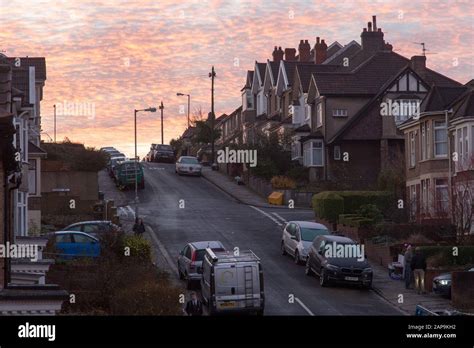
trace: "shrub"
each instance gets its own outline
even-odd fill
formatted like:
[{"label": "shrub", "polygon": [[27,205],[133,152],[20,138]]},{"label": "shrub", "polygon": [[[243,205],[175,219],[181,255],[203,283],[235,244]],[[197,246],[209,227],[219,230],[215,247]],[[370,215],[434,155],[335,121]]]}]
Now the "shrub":
[{"label": "shrub", "polygon": [[466,265],[470,265],[474,264],[474,246],[457,246],[458,255],[454,255],[453,250],[454,246],[423,246],[419,248],[425,256],[431,265],[434,266],[433,261],[436,260],[437,266],[452,266],[456,265],[461,266]]},{"label": "shrub", "polygon": [[288,177],[289,177],[294,180],[298,183],[302,183],[303,184],[308,182],[309,176],[309,167],[305,167],[301,165],[296,165],[289,169],[287,173]]},{"label": "shrub", "polygon": [[378,209],[376,205],[372,204],[365,204],[367,205],[363,205],[357,210],[357,214],[365,218],[372,220],[373,223],[378,223],[382,221],[383,220],[383,216],[379,209]]},{"label": "shrub", "polygon": [[326,191],[317,194],[313,196],[312,201],[312,205],[314,210],[317,217],[327,220],[331,222],[337,222],[338,216],[344,212],[344,202],[343,198],[334,192]]},{"label": "shrub", "polygon": [[272,187],[275,189],[295,189],[296,185],[295,181],[290,178],[286,176],[274,176],[271,180]]},{"label": "shrub", "polygon": [[374,220],[360,215],[354,214],[340,214],[338,218],[338,222],[341,224],[353,227],[357,227],[370,226],[374,224]]},{"label": "shrub", "polygon": [[130,257],[144,262],[150,262],[151,258],[151,247],[150,242],[146,239],[139,235],[126,235],[123,240],[123,247],[126,248],[126,247],[130,248]]},{"label": "shrub", "polygon": [[369,204],[375,205],[382,213],[389,209],[390,206],[396,204],[393,196],[390,192],[380,191],[336,191],[344,200],[344,213],[356,213],[361,206]]}]

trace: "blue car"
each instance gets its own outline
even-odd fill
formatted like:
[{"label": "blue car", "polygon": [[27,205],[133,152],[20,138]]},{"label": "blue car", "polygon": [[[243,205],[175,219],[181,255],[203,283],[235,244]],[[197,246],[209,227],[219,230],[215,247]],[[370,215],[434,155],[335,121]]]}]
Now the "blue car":
[{"label": "blue car", "polygon": [[64,259],[73,259],[81,257],[88,257],[95,258],[100,256],[100,243],[98,239],[86,233],[77,231],[60,231],[53,234],[53,243],[57,252],[59,253],[59,258]]}]

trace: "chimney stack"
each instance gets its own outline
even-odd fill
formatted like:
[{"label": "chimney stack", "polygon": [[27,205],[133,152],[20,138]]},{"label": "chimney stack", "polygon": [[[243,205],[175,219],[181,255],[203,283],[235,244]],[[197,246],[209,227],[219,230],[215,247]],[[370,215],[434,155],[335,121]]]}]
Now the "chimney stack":
[{"label": "chimney stack", "polygon": [[288,61],[295,61],[296,59],[296,49],[294,48],[285,48],[284,54],[285,56],[285,60]]},{"label": "chimney stack", "polygon": [[283,60],[284,53],[281,47],[274,46],[274,50],[272,54],[273,60],[274,62],[278,62],[282,60]]},{"label": "chimney stack", "polygon": [[416,55],[411,57],[410,65],[412,69],[416,72],[420,72],[426,69],[426,56],[422,56]]},{"label": "chimney stack", "polygon": [[299,54],[299,61],[302,62],[306,62],[310,61],[310,54],[311,48],[309,43],[308,40],[300,40],[300,43],[298,48]]},{"label": "chimney stack", "polygon": [[377,27],[376,16],[372,16],[372,22],[368,22],[367,27],[368,28],[364,28],[361,34],[361,38],[362,50],[374,53],[386,49],[385,43],[383,38],[384,36],[382,29]]},{"label": "chimney stack", "polygon": [[327,44],[326,44],[324,39],[320,41],[320,37],[316,37],[316,43],[314,47],[314,63],[317,64],[322,64],[327,58]]}]

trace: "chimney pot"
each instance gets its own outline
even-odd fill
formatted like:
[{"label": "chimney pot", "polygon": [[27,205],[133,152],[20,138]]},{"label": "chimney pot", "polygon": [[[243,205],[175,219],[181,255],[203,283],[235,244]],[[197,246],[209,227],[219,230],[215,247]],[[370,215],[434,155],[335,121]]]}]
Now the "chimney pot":
[{"label": "chimney pot", "polygon": [[374,16],[376,15],[372,16],[373,28],[374,31],[377,31],[376,16]]},{"label": "chimney pot", "polygon": [[318,43],[319,45],[320,41],[320,37],[317,37],[316,39],[316,43]]},{"label": "chimney pot", "polygon": [[412,69],[416,71],[421,71],[425,69],[426,67],[426,56],[422,56],[416,55],[417,56],[412,56],[410,63]]},{"label": "chimney pot", "polygon": [[372,23],[370,22],[368,22],[368,31],[371,32],[372,32]]}]

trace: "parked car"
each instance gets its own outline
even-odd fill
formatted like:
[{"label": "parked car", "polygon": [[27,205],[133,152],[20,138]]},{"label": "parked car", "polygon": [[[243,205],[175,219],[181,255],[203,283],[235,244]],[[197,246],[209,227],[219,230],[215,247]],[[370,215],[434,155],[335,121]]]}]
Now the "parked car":
[{"label": "parked car", "polygon": [[200,281],[202,274],[202,263],[207,247],[214,251],[225,251],[225,248],[220,241],[202,241],[198,242],[189,243],[183,248],[179,254],[177,262],[178,268],[179,278],[186,280],[188,289],[192,288],[195,283]]},{"label": "parked car", "polygon": [[166,162],[173,163],[175,160],[175,156],[173,148],[169,145],[159,144],[154,144],[153,161],[156,162]]},{"label": "parked car", "polygon": [[99,239],[101,235],[106,233],[111,232],[121,231],[121,228],[110,221],[99,220],[97,221],[85,221],[72,224],[64,228],[65,231],[78,231],[87,233]]},{"label": "parked car", "polygon": [[116,151],[117,150],[113,147],[103,147],[99,149],[101,150],[99,151],[108,152]]},{"label": "parked car", "polygon": [[114,175],[117,186],[122,187],[130,187],[135,185],[135,179],[138,184],[138,188],[144,189],[145,185],[144,177],[143,166],[140,162],[130,161],[132,160],[125,160],[127,161],[118,162],[114,169]]},{"label": "parked car", "polygon": [[298,264],[305,262],[310,248],[315,238],[320,235],[327,235],[331,232],[322,224],[305,221],[291,221],[284,225],[281,243],[281,249],[282,255],[289,255],[293,256],[295,263]]},{"label": "parked car", "polygon": [[260,260],[251,250],[245,251],[240,250],[237,255],[233,252],[222,252],[214,251],[209,248],[206,251],[202,265],[203,271],[201,282],[201,289],[203,301],[208,307],[210,315],[227,312],[250,312],[259,315],[263,315],[265,302],[263,272]]},{"label": "parked car", "polygon": [[87,233],[76,231],[57,231],[50,235],[51,241],[60,259],[68,260],[83,257],[90,257],[95,258],[100,256],[100,243],[98,239]]},{"label": "parked car", "polygon": [[[434,293],[449,298],[451,298],[451,290],[452,274],[453,273],[449,272],[448,273],[444,273],[437,276],[433,278],[432,287]],[[471,272],[474,272],[474,268],[470,268],[465,271]]]},{"label": "parked car", "polygon": [[190,156],[181,156],[176,163],[175,172],[180,175],[186,174],[188,175],[192,175],[201,176],[202,169],[202,165],[201,165],[196,157]]},{"label": "parked car", "polygon": [[342,283],[358,285],[368,289],[372,286],[373,271],[365,256],[360,260],[356,257],[337,256],[331,257],[326,257],[326,245],[337,246],[353,246],[357,247],[357,243],[351,239],[346,237],[331,235],[321,235],[316,237],[311,246],[308,253],[308,257],[306,261],[305,274],[309,276],[315,274],[319,276],[321,286],[324,287],[331,283]]},{"label": "parked car", "polygon": [[108,172],[111,177],[114,177],[114,169],[117,164],[126,160],[126,158],[123,154],[123,156],[115,156],[110,158],[108,162],[107,167]]}]

